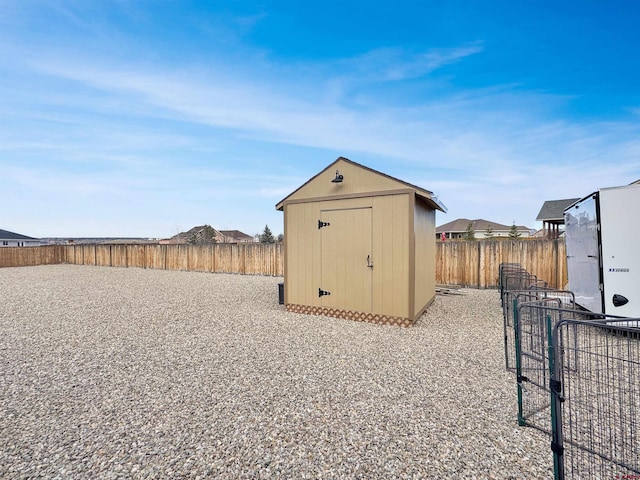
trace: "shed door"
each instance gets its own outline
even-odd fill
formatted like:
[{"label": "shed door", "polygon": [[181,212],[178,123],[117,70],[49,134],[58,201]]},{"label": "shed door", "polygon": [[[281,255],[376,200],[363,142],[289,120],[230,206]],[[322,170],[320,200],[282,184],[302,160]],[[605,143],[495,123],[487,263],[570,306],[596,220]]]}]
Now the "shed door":
[{"label": "shed door", "polygon": [[321,212],[321,219],[326,225],[321,228],[321,282],[320,289],[331,293],[321,297],[321,306],[363,312],[372,312],[372,266],[375,259],[371,258],[372,234],[372,208],[355,208],[357,209],[325,210]]}]

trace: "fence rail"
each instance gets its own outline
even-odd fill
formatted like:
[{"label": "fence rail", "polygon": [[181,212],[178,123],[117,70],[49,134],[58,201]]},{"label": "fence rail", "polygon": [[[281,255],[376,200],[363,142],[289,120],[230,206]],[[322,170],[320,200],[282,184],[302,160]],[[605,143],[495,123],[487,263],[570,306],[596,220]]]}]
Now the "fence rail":
[{"label": "fence rail", "polygon": [[[0,247],[0,268],[65,263],[88,265],[132,267],[283,276],[284,272],[284,250],[282,244],[220,244],[208,246],[146,244],[142,245],[126,244],[80,244],[76,245],[55,245],[39,247]],[[567,281],[565,244],[563,239],[553,240],[491,240],[436,242],[436,282],[442,284],[452,284],[477,288],[496,288],[499,281],[499,264],[504,263],[517,263],[552,288],[563,288]]]}]

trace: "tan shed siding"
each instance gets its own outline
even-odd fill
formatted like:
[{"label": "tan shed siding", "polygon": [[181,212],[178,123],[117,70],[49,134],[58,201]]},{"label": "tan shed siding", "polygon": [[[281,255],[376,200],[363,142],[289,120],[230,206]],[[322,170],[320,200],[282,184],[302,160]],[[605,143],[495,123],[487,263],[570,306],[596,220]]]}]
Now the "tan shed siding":
[{"label": "tan shed siding", "polygon": [[408,304],[409,308],[408,313],[408,317],[413,320],[416,317],[415,312],[415,303],[416,293],[415,289],[416,281],[416,263],[415,254],[416,250],[415,233],[415,216],[416,198],[415,194],[409,194],[409,207],[406,212],[408,219],[408,253],[408,265],[409,269],[408,276],[408,289],[409,295]]},{"label": "tan shed siding", "polygon": [[[367,193],[381,191],[396,190],[400,188],[408,188],[403,183],[367,170],[348,162],[338,161],[335,166],[324,172],[316,179],[303,186],[297,191],[287,197],[287,201],[291,201],[303,199],[312,199],[333,195],[346,195],[360,193]],[[331,182],[335,177],[337,169],[345,180],[341,183],[333,183]]]},{"label": "tan shed siding", "polygon": [[287,218],[285,228],[287,259],[285,282],[286,303],[296,305],[320,306],[321,302],[317,294],[322,279],[321,264],[321,233],[316,226],[324,211],[372,207],[372,238],[372,252],[371,259],[374,265],[372,273],[372,309],[376,314],[407,318],[410,312],[409,297],[409,224],[410,216],[406,213],[410,206],[408,194],[290,204],[284,205]]},{"label": "tan shed siding", "polygon": [[409,232],[408,217],[406,213],[409,206],[409,195],[403,195],[373,197],[373,260],[374,264],[373,295],[374,311],[381,314],[407,318],[409,314]]},{"label": "tan shed siding", "polygon": [[318,284],[320,275],[318,262],[320,258],[319,239],[317,227],[317,222],[319,218],[319,210],[317,204],[308,203],[304,204],[294,204],[285,206],[288,215],[285,235],[287,252],[287,267],[285,287],[286,291],[287,303],[317,306],[321,305],[317,294]]},{"label": "tan shed siding", "polygon": [[414,311],[416,315],[420,313],[422,309],[432,301],[435,295],[435,266],[436,254],[435,233],[435,211],[427,207],[422,202],[416,202],[414,217],[415,241],[415,290]]}]

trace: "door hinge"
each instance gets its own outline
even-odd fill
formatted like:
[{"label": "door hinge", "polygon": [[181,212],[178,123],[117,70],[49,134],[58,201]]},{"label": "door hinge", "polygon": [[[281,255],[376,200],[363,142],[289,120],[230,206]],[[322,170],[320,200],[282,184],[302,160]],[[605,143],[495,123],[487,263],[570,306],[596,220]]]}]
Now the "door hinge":
[{"label": "door hinge", "polygon": [[328,226],[331,224],[328,222],[324,222],[320,220],[318,220],[318,229],[320,229],[324,227]]},{"label": "door hinge", "polygon": [[320,297],[330,295],[332,294],[328,291],[325,291],[320,288],[318,290],[318,296]]}]

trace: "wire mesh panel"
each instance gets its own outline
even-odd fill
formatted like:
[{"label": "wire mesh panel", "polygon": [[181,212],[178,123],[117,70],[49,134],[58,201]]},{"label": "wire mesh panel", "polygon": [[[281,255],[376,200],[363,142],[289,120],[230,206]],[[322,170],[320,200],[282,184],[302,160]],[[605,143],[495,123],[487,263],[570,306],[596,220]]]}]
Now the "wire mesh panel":
[{"label": "wire mesh panel", "polygon": [[[498,286],[500,291],[501,303],[503,300],[503,295],[505,288],[505,279],[509,272],[513,272],[516,273],[522,271],[526,271],[520,264],[514,263],[502,263],[499,265],[499,269]],[[504,303],[501,304],[504,305]]]},{"label": "wire mesh panel", "polygon": [[537,282],[537,277],[534,276],[518,264],[506,263],[499,266],[499,285],[501,301],[501,305],[504,309],[506,301],[505,296],[507,291],[528,288],[532,282]]},{"label": "wire mesh panel", "polygon": [[557,298],[544,298],[544,299],[518,304],[515,320],[515,337],[516,365],[518,400],[518,423],[522,426],[530,426],[551,434],[551,417],[550,413],[551,399],[549,383],[550,379],[550,371],[548,361],[548,336],[547,327],[548,323],[554,325],[562,318],[562,314],[565,310],[561,308],[561,300]]},{"label": "wire mesh panel", "polygon": [[[621,317],[608,317],[583,310],[576,307],[573,293],[569,291],[556,291],[550,290],[542,292],[539,299],[518,304],[515,319],[515,339],[518,404],[518,425],[533,427],[551,434],[551,415],[550,400],[551,396],[550,379],[551,364],[548,356],[552,328],[558,323],[564,320],[581,320],[595,322],[603,322],[608,319],[617,320]],[[566,370],[579,370],[580,357],[573,352],[568,351],[563,359]],[[578,342],[575,338],[567,339],[568,341]]]},{"label": "wire mesh panel", "polygon": [[515,324],[514,319],[518,312],[517,308],[521,303],[537,300],[552,298],[557,300],[554,306],[559,307],[572,309],[576,307],[574,294],[569,291],[559,290],[546,287],[546,283],[538,281],[534,276],[528,278],[534,281],[525,288],[512,290],[505,290],[504,294],[503,313],[504,346],[505,350],[505,363],[507,370],[515,371],[516,367],[515,334]]},{"label": "wire mesh panel", "polygon": [[505,291],[504,297],[503,316],[504,337],[505,359],[505,363],[507,370],[511,370],[515,371],[516,367],[515,332],[515,326],[514,318],[517,312],[517,305],[522,302],[526,302],[539,299],[539,292],[527,290],[514,290],[512,291]]},{"label": "wire mesh panel", "polygon": [[502,268],[500,274],[500,279],[501,299],[503,311],[503,328],[504,334],[505,364],[507,370],[515,370],[515,353],[514,348],[515,336],[513,328],[513,318],[514,312],[513,308],[516,292],[528,291],[532,285],[539,285],[537,277],[518,266],[511,264],[506,264],[509,265]]},{"label": "wire mesh panel", "polygon": [[536,276],[525,270],[517,272],[509,271],[505,273],[503,282],[504,286],[504,292],[527,289],[532,285],[537,284],[538,280]]},{"label": "wire mesh panel", "polygon": [[608,318],[594,321],[568,320],[559,322],[553,330],[553,382],[553,402],[556,413],[553,425],[553,447],[556,478],[640,478],[640,319],[614,319]]}]

